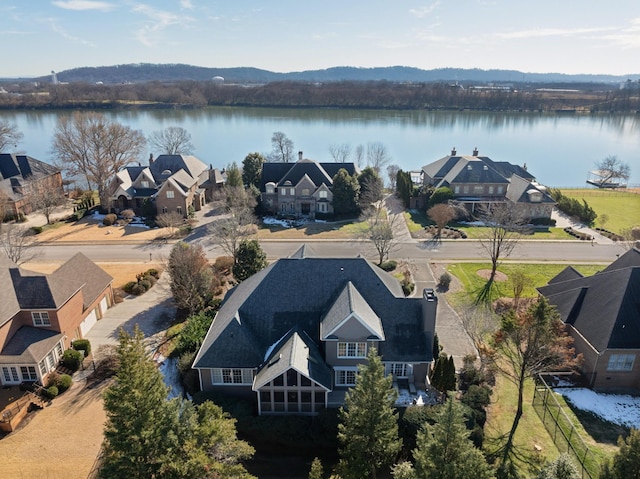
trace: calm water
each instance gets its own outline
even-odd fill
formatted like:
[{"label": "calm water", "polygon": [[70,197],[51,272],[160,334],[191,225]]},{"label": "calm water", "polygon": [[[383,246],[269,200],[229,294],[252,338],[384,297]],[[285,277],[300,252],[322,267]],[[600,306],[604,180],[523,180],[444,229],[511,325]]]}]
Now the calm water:
[{"label": "calm water", "polygon": [[[481,154],[495,160],[527,165],[528,169],[540,182],[549,186],[584,186],[589,170],[594,168],[595,162],[611,154],[631,165],[630,184],[640,184],[640,115],[612,115],[592,116],[503,113],[456,112],[268,109],[244,108],[210,108],[201,110],[167,110],[111,111],[103,112],[111,119],[140,130],[146,135],[166,127],[176,125],[185,128],[191,135],[196,149],[194,154],[207,164],[222,167],[233,161],[241,162],[247,153],[255,151],[265,153],[271,150],[270,138],[274,131],[282,131],[295,143],[295,151],[303,150],[305,158],[330,162],[329,145],[347,143],[354,146],[378,140],[386,145],[394,163],[406,170],[416,169],[446,155],[455,146],[459,154],[470,154],[475,146]],[[51,161],[50,145],[58,116],[70,114],[66,112],[1,111],[0,118],[17,125],[25,137],[18,150],[42,160]],[[139,160],[146,161],[148,153]]]}]

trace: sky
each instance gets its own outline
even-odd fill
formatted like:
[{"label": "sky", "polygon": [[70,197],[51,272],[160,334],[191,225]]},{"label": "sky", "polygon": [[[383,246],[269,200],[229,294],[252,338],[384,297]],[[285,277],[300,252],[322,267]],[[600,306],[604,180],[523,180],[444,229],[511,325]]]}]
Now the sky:
[{"label": "sky", "polygon": [[624,75],[640,73],[640,0],[427,0],[146,0],[0,0],[0,77],[40,76],[82,66],[105,66],[135,63],[181,63],[206,67],[253,67],[279,72],[289,72],[329,68],[335,66],[380,67],[401,65],[424,69],[445,68],[511,69],[526,72],[579,74],[583,73]]}]

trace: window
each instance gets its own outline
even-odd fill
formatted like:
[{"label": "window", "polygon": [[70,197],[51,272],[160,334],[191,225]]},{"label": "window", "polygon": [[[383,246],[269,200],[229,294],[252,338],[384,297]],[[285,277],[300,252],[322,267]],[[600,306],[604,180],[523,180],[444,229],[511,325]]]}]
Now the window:
[{"label": "window", "polygon": [[294,203],[290,203],[289,205],[289,209],[292,213],[295,209],[295,207]]},{"label": "window", "polygon": [[302,191],[302,196],[309,196],[309,189],[307,188],[303,188]]},{"label": "window", "polygon": [[268,194],[272,194],[275,192],[275,188],[274,184],[268,184],[264,187],[266,188],[266,193]]},{"label": "window", "polygon": [[50,321],[49,317],[48,312],[44,311],[42,312],[31,312],[34,326],[50,326]]},{"label": "window", "polygon": [[18,375],[18,371],[17,367],[13,366],[4,366],[6,367],[2,367],[2,371],[5,384],[6,383],[19,383],[20,379]]},{"label": "window", "polygon": [[488,188],[488,192],[489,194],[493,194],[494,192],[494,186],[489,186]]},{"label": "window", "polygon": [[483,194],[484,192],[484,187],[481,185],[475,185],[474,188],[474,194]]},{"label": "window", "polygon": [[40,369],[41,376],[45,376],[47,373],[47,367],[44,359],[38,363],[39,371]]},{"label": "window", "polygon": [[326,199],[328,196],[328,194],[326,190],[321,190],[319,193],[319,198],[324,199]]},{"label": "window", "polygon": [[318,203],[318,211],[322,213],[326,213],[327,211],[327,204],[325,203]]},{"label": "window", "polygon": [[215,368],[211,370],[211,378],[213,384],[252,384],[253,376],[251,369],[229,368]]},{"label": "window", "polygon": [[279,191],[281,196],[287,195],[286,194],[286,188],[280,188],[280,190]]},{"label": "window", "polygon": [[497,188],[497,192],[498,194],[502,194],[503,192],[503,186],[498,186]]},{"label": "window", "polygon": [[469,186],[467,185],[466,184],[463,188],[463,190],[464,194],[468,194],[469,192]]},{"label": "window", "polygon": [[170,190],[169,189],[166,193],[166,198],[170,199],[174,198],[174,191]]},{"label": "window", "polygon": [[607,371],[632,371],[635,359],[635,354],[612,354],[609,358],[607,367]]},{"label": "window", "polygon": [[141,184],[142,188],[149,188],[149,182],[147,181],[141,181]]},{"label": "window", "polygon": [[286,204],[281,204],[281,212],[284,213],[286,212]]},{"label": "window", "polygon": [[335,369],[335,384],[342,386],[351,386],[355,385],[356,381],[357,369],[353,368],[349,369]]},{"label": "window", "polygon": [[385,363],[385,375],[391,374],[395,377],[408,377],[412,375],[412,365],[404,363]]},{"label": "window", "polygon": [[23,381],[35,381],[39,378],[37,378],[36,370],[34,366],[21,366],[21,368],[20,368]]},{"label": "window", "polygon": [[366,358],[367,346],[366,342],[338,342],[338,358]]},{"label": "window", "polygon": [[181,206],[177,206],[176,211],[178,212],[176,213],[182,214],[182,208]]},{"label": "window", "polygon": [[455,194],[459,194],[460,192],[460,186],[455,186],[454,188],[454,192]]}]

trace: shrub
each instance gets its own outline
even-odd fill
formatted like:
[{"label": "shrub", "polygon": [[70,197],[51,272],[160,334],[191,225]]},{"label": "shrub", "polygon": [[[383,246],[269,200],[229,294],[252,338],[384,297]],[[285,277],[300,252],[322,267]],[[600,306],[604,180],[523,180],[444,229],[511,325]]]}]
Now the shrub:
[{"label": "shrub", "polygon": [[213,320],[213,314],[209,314],[208,312],[203,312],[189,317],[184,328],[180,331],[177,343],[174,350],[174,354],[181,355],[190,352],[196,352],[201,345]]},{"label": "shrub", "polygon": [[404,281],[402,284],[402,288],[405,295],[406,296],[407,296],[411,295],[415,288],[415,283],[411,282],[405,283]]},{"label": "shrub", "polygon": [[129,294],[133,294],[133,287],[137,285],[138,283],[135,281],[130,281],[124,285],[122,289],[127,293]]},{"label": "shrub", "polygon": [[440,275],[438,282],[438,285],[437,285],[440,289],[445,291],[449,289],[451,281],[452,281],[451,275],[447,272],[445,272]]},{"label": "shrub", "polygon": [[46,398],[51,399],[55,398],[59,393],[58,387],[54,385],[53,385],[44,390],[43,392],[46,397]]},{"label": "shrub", "polygon": [[138,296],[143,294],[148,290],[144,286],[139,283],[135,283],[131,290],[131,294],[137,295]]},{"label": "shrub", "polygon": [[395,270],[397,266],[397,262],[394,260],[390,260],[380,264],[379,267],[385,271],[389,272]]},{"label": "shrub", "polygon": [[82,352],[73,349],[69,349],[64,352],[62,360],[62,364],[67,368],[73,371],[77,371],[81,366],[84,355]]},{"label": "shrub", "polygon": [[151,282],[145,279],[140,279],[142,280],[138,281],[138,286],[144,288],[144,292],[145,292],[151,288]]},{"label": "shrub", "polygon": [[146,275],[141,279],[149,282],[151,286],[155,285],[157,281],[157,278],[154,276],[148,274],[144,274]]},{"label": "shrub", "polygon": [[72,378],[69,374],[64,374],[59,376],[58,380],[56,382],[55,386],[57,386],[59,393],[63,393],[64,392],[70,388],[72,384]]},{"label": "shrub", "polygon": [[214,265],[215,270],[221,273],[228,273],[230,272],[234,262],[233,256],[221,256],[216,259]]},{"label": "shrub", "polygon": [[105,215],[103,219],[103,225],[107,226],[111,226],[115,224],[117,220],[117,216],[115,214],[111,213],[106,215]]},{"label": "shrub", "polygon": [[74,341],[72,345],[73,349],[84,352],[84,356],[86,357],[90,354],[91,350],[91,345],[88,339],[78,339]]},{"label": "shrub", "polygon": [[43,227],[41,226],[33,226],[35,227],[31,227],[31,231],[35,234],[39,234],[42,233],[43,229]]},{"label": "shrub", "polygon": [[133,210],[131,209],[128,209],[124,210],[120,213],[121,217],[125,220],[130,221],[135,217],[135,214]]},{"label": "shrub", "polygon": [[46,387],[48,387],[56,385],[59,380],[61,376],[59,373],[54,370],[47,376],[47,380]]},{"label": "shrub", "polygon": [[73,221],[77,221],[83,218],[87,211],[87,210],[83,208],[75,211],[70,215],[71,220]]},{"label": "shrub", "polygon": [[146,271],[146,274],[154,277],[157,279],[159,279],[160,273],[157,269],[151,268]]}]

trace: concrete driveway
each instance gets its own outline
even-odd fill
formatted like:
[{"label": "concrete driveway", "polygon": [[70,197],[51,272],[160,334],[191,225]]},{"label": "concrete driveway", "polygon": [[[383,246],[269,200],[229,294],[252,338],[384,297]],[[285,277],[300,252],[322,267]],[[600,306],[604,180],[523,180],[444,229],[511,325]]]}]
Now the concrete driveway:
[{"label": "concrete driveway", "polygon": [[137,323],[147,339],[148,345],[151,351],[155,351],[164,338],[164,333],[175,317],[176,307],[172,297],[169,282],[169,275],[165,272],[160,277],[157,283],[147,292],[140,296],[129,296],[122,303],[118,303],[107,311],[103,318],[96,323],[86,336],[90,340],[93,351],[98,351],[99,347],[105,345],[117,345],[120,327],[129,333],[133,333],[134,327]]}]

